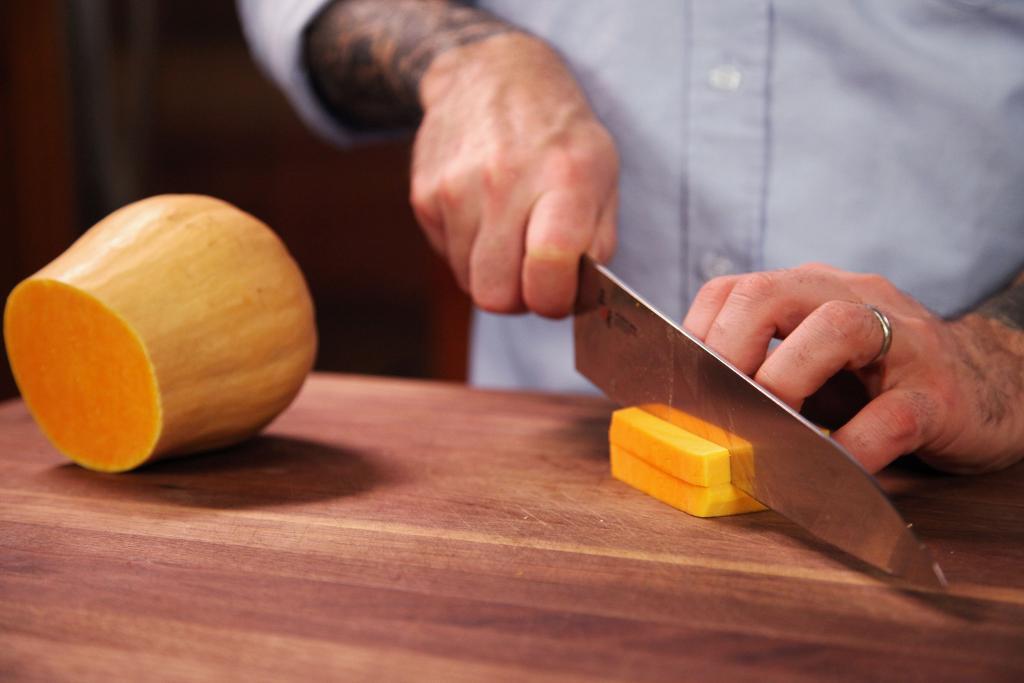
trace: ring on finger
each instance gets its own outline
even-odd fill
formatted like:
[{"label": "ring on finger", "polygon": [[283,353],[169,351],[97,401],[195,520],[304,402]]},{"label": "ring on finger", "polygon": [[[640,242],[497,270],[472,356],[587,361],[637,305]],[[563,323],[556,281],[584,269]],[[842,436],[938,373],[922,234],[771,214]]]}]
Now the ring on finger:
[{"label": "ring on finger", "polygon": [[869,304],[864,304],[873,314],[880,325],[883,337],[880,349],[873,359],[866,365],[873,365],[882,361],[889,351],[892,343],[892,324],[888,317],[880,309],[873,305]]}]

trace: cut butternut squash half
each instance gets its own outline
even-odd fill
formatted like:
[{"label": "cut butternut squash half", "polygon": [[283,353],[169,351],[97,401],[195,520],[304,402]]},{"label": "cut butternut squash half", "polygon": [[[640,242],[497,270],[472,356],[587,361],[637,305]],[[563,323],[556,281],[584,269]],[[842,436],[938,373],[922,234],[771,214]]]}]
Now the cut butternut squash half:
[{"label": "cut butternut squash half", "polygon": [[291,403],[312,366],[317,344],[312,301],[303,276],[279,238],[265,224],[221,200],[195,195],[164,195],[143,200],[119,209],[88,231],[61,256],[13,289],[4,310],[4,338],[10,363],[22,396],[44,433],[60,451],[86,468],[112,472],[129,470],[154,459],[226,446],[254,435]]},{"label": "cut butternut squash half", "polygon": [[709,486],[698,486],[672,476],[653,466],[617,445],[611,444],[611,471],[615,478],[666,504],[698,517],[714,517],[759,511],[767,508],[738,488],[728,483]]}]

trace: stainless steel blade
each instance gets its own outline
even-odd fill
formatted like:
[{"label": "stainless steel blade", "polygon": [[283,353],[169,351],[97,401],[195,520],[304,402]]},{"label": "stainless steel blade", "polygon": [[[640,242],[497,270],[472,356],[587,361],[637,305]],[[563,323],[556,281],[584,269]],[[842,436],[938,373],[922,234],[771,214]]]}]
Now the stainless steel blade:
[{"label": "stainless steel blade", "polygon": [[920,584],[936,587],[946,586],[942,571],[870,475],[841,447],[796,412],[642,300],[609,271],[585,256],[582,262],[574,323],[576,368],[621,405],[668,406],[675,410],[658,411],[660,415],[688,427],[679,414],[725,429],[732,441],[748,447],[733,450],[732,483],[821,539],[882,570]]}]

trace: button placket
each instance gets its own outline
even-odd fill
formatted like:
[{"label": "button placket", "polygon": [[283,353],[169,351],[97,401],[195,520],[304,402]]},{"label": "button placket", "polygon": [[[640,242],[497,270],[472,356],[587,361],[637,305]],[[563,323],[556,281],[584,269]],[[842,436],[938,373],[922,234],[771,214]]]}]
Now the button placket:
[{"label": "button placket", "polygon": [[687,295],[691,299],[707,279],[753,269],[759,265],[767,163],[767,107],[771,1],[730,0],[696,1],[692,3],[691,83],[688,108],[687,229]]}]

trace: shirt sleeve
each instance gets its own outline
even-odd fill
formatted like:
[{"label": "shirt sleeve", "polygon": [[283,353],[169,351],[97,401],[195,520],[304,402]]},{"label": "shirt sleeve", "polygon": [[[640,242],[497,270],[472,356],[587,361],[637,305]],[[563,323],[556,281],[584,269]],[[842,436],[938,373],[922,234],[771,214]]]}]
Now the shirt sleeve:
[{"label": "shirt sleeve", "polygon": [[262,70],[284,93],[303,122],[316,133],[337,145],[347,145],[366,136],[355,136],[338,123],[320,101],[313,89],[302,56],[305,29],[330,0],[237,0],[237,8],[243,31],[253,57]]}]

